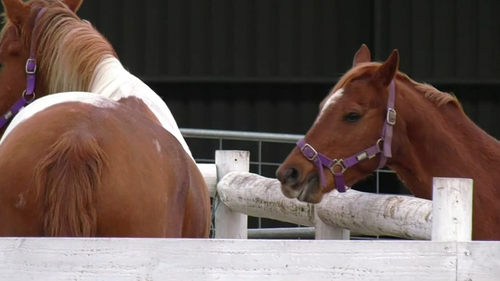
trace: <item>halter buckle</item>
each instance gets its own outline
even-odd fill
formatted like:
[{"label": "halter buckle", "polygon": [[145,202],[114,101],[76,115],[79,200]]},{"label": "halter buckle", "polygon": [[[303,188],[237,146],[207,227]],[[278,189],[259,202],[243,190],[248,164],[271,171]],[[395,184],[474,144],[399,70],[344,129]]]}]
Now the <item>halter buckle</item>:
[{"label": "halter buckle", "polygon": [[[314,161],[316,158],[318,154],[316,150],[310,145],[307,143],[303,145],[301,149],[302,154],[310,161]],[[309,151],[305,152],[305,151],[308,147]]]},{"label": "halter buckle", "polygon": [[396,121],[396,117],[397,117],[396,111],[392,108],[388,108],[386,119],[387,123],[390,125],[395,125]]},{"label": "halter buckle", "polygon": [[343,174],[346,170],[347,169],[343,160],[344,159],[335,159],[332,164],[329,168],[330,170],[334,175],[338,173],[334,171],[334,169],[337,165],[338,166],[342,169],[341,170],[339,173]]},{"label": "halter buckle", "polygon": [[35,74],[37,69],[36,60],[31,58],[30,58],[26,60],[25,70],[27,74]]}]

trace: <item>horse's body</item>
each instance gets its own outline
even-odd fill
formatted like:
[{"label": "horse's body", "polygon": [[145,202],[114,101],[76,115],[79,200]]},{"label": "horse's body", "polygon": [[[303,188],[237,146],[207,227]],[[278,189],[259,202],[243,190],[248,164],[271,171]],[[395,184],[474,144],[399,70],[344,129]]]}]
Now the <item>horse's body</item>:
[{"label": "horse's body", "polygon": [[[38,66],[36,92],[39,98],[19,112],[11,121],[0,141],[0,236],[117,236],[140,237],[208,237],[210,225],[210,202],[206,185],[167,105],[147,85],[125,70],[103,38],[89,25],[78,20],[69,10],[75,11],[81,4],[80,0],[66,0],[67,9],[59,3],[44,1],[32,1],[32,5],[22,3],[18,0],[3,0],[9,20],[20,30],[24,30],[27,23],[16,23],[17,19],[30,8],[31,19],[37,14],[38,25],[48,30],[38,30],[38,48],[52,44],[60,52],[39,50]],[[0,46],[0,59],[5,68],[0,74],[0,110],[15,102],[14,91],[22,87],[19,77],[1,79],[15,71],[13,59],[23,60],[22,51],[14,53],[10,51],[15,45],[12,29],[4,30]],[[78,32],[89,33],[88,40],[77,40]],[[50,24],[63,25],[63,21],[67,26],[51,28]],[[97,49],[89,50],[93,39]],[[41,16],[41,7],[45,7],[45,15]],[[20,46],[27,50],[31,46]]]},{"label": "horse's body", "polygon": [[[473,240],[500,240],[500,190],[497,186],[500,181],[500,143],[474,124],[466,115],[457,100],[451,95],[440,92],[431,86],[417,83],[398,71],[399,56],[396,50],[383,64],[370,62],[370,52],[364,44],[356,54],[353,67],[339,81],[321,104],[318,117],[304,138],[277,170],[277,178],[281,181],[283,193],[288,197],[312,203],[320,202],[323,195],[336,188],[342,193],[341,183],[351,186],[371,174],[373,170],[386,164],[397,173],[400,178],[416,197],[432,199],[432,177],[472,178],[474,182],[473,217]],[[327,167],[333,165],[330,172]]]}]

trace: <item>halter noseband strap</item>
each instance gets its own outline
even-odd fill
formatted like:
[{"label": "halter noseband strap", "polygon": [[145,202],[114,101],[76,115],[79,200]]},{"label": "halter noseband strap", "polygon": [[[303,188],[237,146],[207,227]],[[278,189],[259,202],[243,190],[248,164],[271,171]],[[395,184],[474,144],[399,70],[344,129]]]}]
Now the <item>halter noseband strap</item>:
[{"label": "halter noseband strap", "polygon": [[315,150],[314,147],[309,144],[303,138],[296,143],[302,154],[310,161],[314,164],[320,175],[322,188],[326,188],[326,182],[324,174],[324,168],[327,168],[333,174],[336,188],[339,192],[344,192],[346,191],[344,175],[345,170],[365,160],[373,158],[380,153],[380,162],[378,167],[379,169],[385,166],[388,158],[392,157],[391,146],[393,134],[393,127],[396,122],[396,112],[394,108],[395,100],[395,86],[394,81],[391,81],[389,88],[389,96],[387,106],[387,112],[382,131],[381,138],[371,147],[345,159],[331,159]]},{"label": "halter noseband strap", "polygon": [[[30,57],[26,60],[25,70],[27,77],[27,81],[26,90],[22,94],[21,98],[12,105],[7,112],[0,116],[0,128],[6,125],[10,119],[14,117],[21,109],[32,102],[35,98],[36,72],[37,66],[35,58],[34,41],[36,36],[32,35],[30,50]],[[46,8],[42,8],[38,13],[34,23],[34,28],[35,28],[41,16]]]}]

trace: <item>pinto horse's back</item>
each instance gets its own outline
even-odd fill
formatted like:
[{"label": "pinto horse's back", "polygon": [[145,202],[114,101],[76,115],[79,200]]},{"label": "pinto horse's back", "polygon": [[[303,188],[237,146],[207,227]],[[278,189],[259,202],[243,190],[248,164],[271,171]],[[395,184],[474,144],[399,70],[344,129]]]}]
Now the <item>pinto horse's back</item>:
[{"label": "pinto horse's back", "polygon": [[50,106],[31,115],[27,112],[21,112],[16,118],[22,119],[0,144],[0,222],[0,236],[93,236],[128,237],[208,237],[210,222],[210,201],[204,179],[193,160],[184,150],[176,138],[156,123],[151,121],[138,112],[116,102],[66,102]]}]

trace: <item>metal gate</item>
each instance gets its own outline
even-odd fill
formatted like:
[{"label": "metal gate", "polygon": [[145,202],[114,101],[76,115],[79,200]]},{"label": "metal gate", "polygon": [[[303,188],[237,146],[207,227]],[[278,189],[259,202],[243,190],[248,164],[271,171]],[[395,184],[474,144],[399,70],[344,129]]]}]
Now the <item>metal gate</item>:
[{"label": "metal gate", "polygon": [[[181,128],[181,132],[191,148],[195,159],[199,163],[214,163],[214,150],[246,150],[250,151],[250,172],[264,176],[274,178],[275,176],[275,171],[281,162],[295,145],[295,143],[304,135],[235,131],[200,129],[193,129]],[[309,227],[263,218],[248,216],[248,239],[314,239],[315,231],[313,227]],[[381,179],[385,174],[396,178],[395,172],[387,169],[374,170],[374,181],[362,183],[365,185],[361,190],[375,193],[381,193]],[[352,233],[350,239],[379,239],[382,237],[362,236]],[[353,188],[359,190],[357,184]],[[268,151],[279,152],[272,154]],[[209,157],[210,153],[213,157]]]}]

